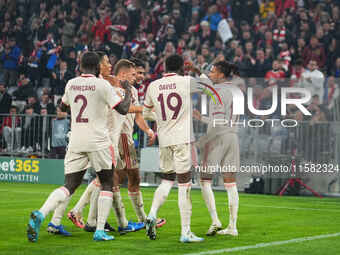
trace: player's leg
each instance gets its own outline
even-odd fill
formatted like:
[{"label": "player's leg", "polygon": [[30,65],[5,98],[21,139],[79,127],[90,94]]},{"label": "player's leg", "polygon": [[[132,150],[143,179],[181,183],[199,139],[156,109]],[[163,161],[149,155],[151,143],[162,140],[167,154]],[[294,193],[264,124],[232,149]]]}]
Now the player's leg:
[{"label": "player's leg", "polygon": [[[95,232],[96,230],[97,221],[98,205],[98,199],[100,194],[101,188],[100,182],[98,178],[96,178],[96,185],[93,189],[90,196],[90,206],[86,224],[84,226],[84,230],[87,232]],[[104,228],[105,232],[110,232],[116,230],[107,222],[106,221]]]},{"label": "player's leg", "polygon": [[211,217],[212,223],[208,230],[206,234],[209,236],[216,235],[217,231],[221,230],[222,225],[218,217],[216,207],[214,194],[211,186],[212,180],[212,175],[208,176],[209,175],[205,174],[200,176],[200,183],[202,195],[209,212]]},{"label": "player's leg", "polygon": [[[88,162],[87,156],[82,154],[74,153],[68,151],[65,158],[65,185],[53,191],[49,196],[43,205],[40,209],[32,212],[30,218],[27,231],[27,236],[29,241],[36,242],[38,238],[41,223],[48,214],[53,211],[58,207],[54,216],[56,225],[58,224],[63,216],[65,210],[68,204],[70,197],[81,183],[83,177],[86,171],[83,170],[79,171],[79,169],[84,169]],[[60,224],[55,226],[60,226]]]},{"label": "player's leg", "polygon": [[129,223],[126,217],[126,213],[124,205],[122,201],[122,199],[120,191],[120,183],[124,183],[123,182],[126,177],[126,173],[123,169],[125,168],[124,153],[124,147],[122,143],[122,139],[120,135],[118,146],[119,157],[116,160],[117,163],[115,173],[114,171],[113,184],[113,202],[112,206],[117,220],[118,226],[118,232],[121,234],[125,234],[125,233],[130,231],[134,231],[134,227],[133,226],[129,226]]},{"label": "player's leg", "polygon": [[239,198],[236,181],[235,173],[227,173],[229,174],[224,174],[224,185],[228,195],[229,218],[229,224],[227,228],[223,230],[218,231],[217,233],[223,235],[231,235],[236,236],[238,235],[237,226],[237,220],[239,204]]},{"label": "player's leg", "polygon": [[140,181],[140,176],[138,167],[133,169],[127,169],[128,181],[128,194],[136,214],[140,223],[144,223],[146,220],[146,215],[144,209],[143,199],[142,194],[139,187]]},{"label": "player's leg", "polygon": [[[124,172],[127,173],[128,179],[128,194],[136,214],[138,218],[139,223],[137,223],[137,228],[141,229],[145,227],[146,217],[143,201],[142,193],[140,190],[140,173],[137,155],[136,151],[133,144],[128,145],[129,150],[129,154],[127,160],[129,160],[129,164],[125,164],[131,167]],[[161,227],[166,223],[166,219],[157,219],[157,227]]]},{"label": "player's leg", "polygon": [[191,231],[191,217],[192,213],[191,190],[191,168],[192,164],[191,157],[191,144],[173,145],[174,151],[174,161],[176,172],[178,184],[178,203],[181,219],[181,233],[180,242],[201,242],[205,239],[195,236]]},{"label": "player's leg", "polygon": [[[211,186],[213,175],[210,171],[208,166],[212,163],[215,159],[213,159],[214,155],[219,154],[219,150],[218,146],[214,146],[211,142],[205,145],[202,151],[203,159],[202,165],[200,173],[200,183],[202,195],[211,217],[212,223],[207,232],[208,236],[216,235],[217,231],[221,230],[222,225],[218,217],[216,207],[214,194]],[[209,158],[213,160],[213,161],[209,161]],[[218,151],[214,151],[215,148]]]},{"label": "player's leg", "polygon": [[99,185],[94,187],[94,188],[90,195],[90,206],[87,221],[84,227],[84,230],[88,232],[95,232],[96,227],[97,223],[98,202],[99,194],[100,196],[101,186],[99,180],[98,179],[98,183]]},{"label": "player's leg", "polygon": [[151,240],[155,240],[156,238],[157,213],[162,204],[163,205],[167,198],[173,185],[176,178],[176,175],[174,171],[173,160],[173,152],[169,147],[160,148],[160,169],[162,173],[161,176],[161,182],[154,194],[151,208],[146,221],[146,230],[147,234]]},{"label": "player's leg", "polygon": [[90,201],[93,191],[99,188],[100,186],[100,182],[99,184],[98,178],[96,178],[89,184],[85,190],[75,206],[69,212],[67,216],[72,221],[74,225],[80,228],[84,228],[84,226],[85,226],[83,222],[82,217],[83,210],[85,207]]},{"label": "player's leg", "polygon": [[137,158],[133,161],[131,159],[127,136],[125,134],[121,134],[118,147],[119,151],[120,157],[117,161],[117,168],[121,170],[115,171],[116,175],[116,178],[114,178],[114,195],[113,208],[117,218],[119,227],[117,228],[121,235],[127,232],[137,231],[145,227],[144,223],[137,223],[127,220],[124,205],[122,201],[119,185],[124,182],[127,175],[127,167],[131,168],[133,162],[135,166],[137,163]]},{"label": "player's leg", "polygon": [[229,149],[227,153],[223,162],[223,165],[228,167],[228,172],[223,173],[224,181],[224,185],[228,195],[229,219],[229,224],[227,228],[223,230],[218,231],[218,234],[226,235],[231,235],[236,236],[238,235],[237,226],[237,220],[239,204],[239,198],[236,181],[236,173],[240,168],[240,162],[239,149],[238,138],[236,134],[229,134],[227,138]]},{"label": "player's leg", "polygon": [[136,214],[138,218],[139,222],[144,223],[146,220],[146,215],[144,209],[142,194],[139,187],[140,181],[140,175],[138,161],[136,151],[133,144],[132,145],[128,144],[127,140],[126,138],[125,145],[127,148],[125,152],[126,156],[126,161],[127,171],[126,171],[128,178],[128,194]]},{"label": "player's leg", "polygon": [[123,182],[126,176],[126,174],[125,170],[121,170],[125,167],[125,163],[121,158],[123,157],[124,153],[123,149],[121,145],[121,140],[119,143],[119,148],[120,158],[117,159],[117,166],[115,172],[114,170],[113,183],[113,202],[112,206],[117,220],[118,226],[118,230],[120,234],[125,234],[125,233],[130,231],[134,231],[134,227],[129,227],[129,223],[126,217],[126,213],[124,205],[122,201],[122,199],[120,191],[120,183],[124,183]]},{"label": "player's leg", "polygon": [[64,201],[60,203],[59,204],[54,211],[53,217],[48,225],[48,227],[47,231],[50,233],[55,234],[59,234],[65,236],[70,236],[71,234],[67,231],[64,228],[62,224],[61,226],[61,221],[64,215],[66,209],[70,200],[71,196],[76,188],[77,187],[81,184],[82,179],[84,175],[83,171],[81,174],[82,176],[71,175],[67,175],[65,178],[65,186],[67,189],[72,191],[71,195]]},{"label": "player's leg", "polygon": [[105,224],[112,206],[113,195],[112,191],[113,185],[113,167],[112,162],[113,162],[111,150],[108,148],[100,151],[92,152],[88,153],[91,165],[96,171],[101,185],[101,190],[98,199],[97,224],[96,230],[93,237],[94,241],[103,241],[112,240],[115,238],[106,234],[104,230]]}]

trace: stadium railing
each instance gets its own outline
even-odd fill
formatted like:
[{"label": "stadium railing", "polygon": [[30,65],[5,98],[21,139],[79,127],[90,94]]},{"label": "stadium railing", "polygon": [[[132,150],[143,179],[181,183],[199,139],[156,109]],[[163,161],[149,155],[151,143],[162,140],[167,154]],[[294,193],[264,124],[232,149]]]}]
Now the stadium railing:
[{"label": "stadium railing", "polygon": [[[27,115],[23,114],[7,115],[2,114],[0,117],[0,155],[4,156],[21,157],[25,157],[32,156],[44,158],[56,158],[53,154],[52,136],[58,136],[57,139],[65,140],[68,129],[65,129],[65,134],[60,133],[61,130],[52,129],[52,122],[57,119],[55,115],[36,115],[38,114]],[[65,137],[59,137],[63,134]]]}]

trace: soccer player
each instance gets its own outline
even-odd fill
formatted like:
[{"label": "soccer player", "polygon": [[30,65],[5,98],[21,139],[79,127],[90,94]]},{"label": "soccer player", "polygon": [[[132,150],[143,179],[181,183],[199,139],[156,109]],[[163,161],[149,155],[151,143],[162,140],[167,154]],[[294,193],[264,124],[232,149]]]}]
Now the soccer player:
[{"label": "soccer player", "polygon": [[[95,230],[97,215],[96,199],[97,200],[100,187],[100,182],[96,179],[90,183],[75,207],[69,212],[68,217],[77,227],[83,227],[85,231],[92,232]],[[117,86],[120,86],[119,82],[124,82],[128,81],[132,85],[135,81],[135,71],[134,64],[130,61],[123,59],[117,62],[115,69],[115,77],[110,75],[111,65],[108,60],[107,56],[103,53],[99,52],[101,59],[100,65],[101,69],[100,73],[102,77],[110,82],[112,86],[116,86],[115,89],[119,90],[122,95],[125,91],[118,87]],[[132,104],[129,109],[130,114],[124,116],[114,112],[109,112],[108,123],[109,132],[115,155],[115,163],[118,168],[122,168],[123,161],[120,159],[119,154],[122,150],[121,146],[118,146],[120,134],[123,127],[123,123],[127,122],[126,116],[132,116],[134,112],[141,115],[142,108],[137,106],[134,102],[136,95],[135,89],[130,85],[129,85],[134,93],[132,97]],[[119,176],[116,169],[114,175],[113,202],[113,206],[119,226],[118,231],[122,234],[126,232],[136,231],[144,228],[144,222],[136,223],[127,221],[125,210],[121,197],[119,187]],[[90,200],[90,205],[91,205],[87,222],[84,227],[82,221],[80,220],[83,208]],[[143,129],[147,131],[150,138],[154,136],[153,131],[150,131],[146,123]],[[108,222],[106,225],[109,230],[110,228]],[[139,212],[144,209],[139,207]],[[136,162],[136,156],[133,162]],[[134,150],[134,156],[136,153]],[[139,181],[139,175],[137,177]]]},{"label": "soccer player", "polygon": [[[133,132],[134,122],[136,122],[137,126],[148,135],[150,140],[154,140],[154,132],[149,128],[144,119],[142,113],[142,106],[139,105],[138,98],[138,90],[133,86],[137,78],[140,80],[144,80],[144,72],[145,74],[144,64],[141,60],[134,58],[133,62],[135,65],[135,70],[132,69],[130,75],[136,79],[134,80],[130,79],[130,82],[132,94],[132,104],[136,106],[140,111],[126,115],[126,121],[124,122],[120,137],[119,145],[120,161],[118,159],[117,172],[121,184],[126,174],[128,178],[128,193],[134,209],[140,223],[143,223],[143,228],[146,221],[146,215],[144,209],[142,194],[139,187],[140,181],[140,175],[137,154],[134,145],[133,136],[132,138]],[[157,228],[165,224],[165,219],[157,219]],[[114,187],[118,192],[119,186]]]},{"label": "soccer player", "polygon": [[[142,196],[139,190],[139,182],[140,178],[138,168],[137,156],[132,137],[134,121],[136,115],[136,122],[143,131],[147,133],[150,139],[153,139],[154,135],[153,131],[146,124],[141,113],[143,108],[138,105],[138,95],[137,91],[133,86],[136,80],[136,72],[134,63],[125,59],[117,62],[114,72],[117,79],[121,81],[124,80],[128,81],[132,94],[132,101],[130,109],[120,129],[114,129],[111,134],[112,139],[117,139],[118,149],[119,156],[117,160],[117,170],[115,174],[113,191],[114,197],[114,201],[113,208],[116,215],[119,227],[118,228],[118,232],[127,232],[140,230],[145,227],[144,222],[145,216]],[[120,170],[127,169],[129,198],[130,197],[139,220],[139,223],[128,222],[126,217],[125,208],[121,196],[119,182],[121,178]]]},{"label": "soccer player", "polygon": [[[239,142],[237,132],[237,128],[235,124],[238,120],[239,116],[233,114],[233,98],[230,90],[234,85],[230,81],[233,73],[237,74],[237,67],[225,61],[221,61],[214,64],[209,74],[210,80],[214,83],[214,87],[221,98],[223,104],[216,104],[210,101],[209,108],[209,117],[204,117],[195,109],[193,113],[194,118],[198,119],[208,124],[208,128],[206,136],[200,141],[203,158],[203,168],[208,171],[201,171],[200,182],[202,194],[212,219],[212,224],[207,233],[208,237],[216,234],[237,236],[238,233],[236,224],[239,204],[239,199],[236,181],[236,172],[240,167]],[[217,214],[214,195],[211,186],[213,174],[209,172],[210,166],[215,166],[217,165],[224,167],[225,171],[223,173],[224,185],[228,195],[229,213],[229,224],[227,228],[222,230],[222,225]],[[222,120],[220,124],[216,125],[214,119]],[[194,67],[192,70],[197,71]]]},{"label": "soccer player", "polygon": [[160,158],[160,166],[162,182],[155,192],[151,209],[146,222],[146,228],[147,234],[151,240],[156,240],[156,224],[157,212],[168,196],[176,177],[178,181],[178,201],[181,219],[181,242],[201,242],[205,239],[196,236],[191,230],[190,226],[192,210],[192,206],[190,194],[191,188],[191,168],[192,164],[191,159],[191,102],[190,85],[192,78],[188,76],[182,76],[184,65],[183,59],[178,55],[170,55],[165,62],[166,73],[162,78],[155,81],[150,84],[146,93],[143,114],[149,114],[154,107],[156,118],[159,136]]},{"label": "soccer player", "polygon": [[61,219],[72,195],[79,185],[80,185],[89,163],[95,169],[100,180],[102,190],[101,190],[98,201],[98,214],[97,227],[93,237],[94,240],[99,241],[113,240],[115,237],[107,235],[104,231],[104,225],[112,205],[112,186],[113,170],[111,148],[110,150],[111,143],[108,136],[107,119],[108,106],[123,115],[127,114],[131,100],[131,92],[128,86],[125,87],[126,93],[123,100],[108,82],[95,76],[99,70],[99,58],[97,54],[93,52],[85,52],[81,59],[81,67],[82,75],[68,81],[65,89],[65,93],[62,98],[62,110],[65,111],[68,105],[70,107],[72,120],[70,141],[65,158],[65,184],[51,193],[41,208],[31,213],[28,225],[27,234],[28,240],[34,242],[38,240],[41,223],[51,211],[54,211],[54,218],[60,221],[54,223],[56,227],[60,226]]}]

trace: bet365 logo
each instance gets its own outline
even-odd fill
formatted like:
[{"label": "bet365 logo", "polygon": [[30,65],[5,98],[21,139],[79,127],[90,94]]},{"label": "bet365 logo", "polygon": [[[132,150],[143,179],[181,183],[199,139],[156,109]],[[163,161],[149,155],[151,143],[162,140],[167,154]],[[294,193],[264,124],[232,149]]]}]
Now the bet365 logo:
[{"label": "bet365 logo", "polygon": [[9,161],[4,161],[1,163],[0,161],[0,170],[4,172],[14,172],[21,173],[19,172],[30,173],[38,173],[40,169],[40,161],[38,160],[33,160],[27,159],[23,160],[21,159],[17,159],[15,160],[13,159]]}]

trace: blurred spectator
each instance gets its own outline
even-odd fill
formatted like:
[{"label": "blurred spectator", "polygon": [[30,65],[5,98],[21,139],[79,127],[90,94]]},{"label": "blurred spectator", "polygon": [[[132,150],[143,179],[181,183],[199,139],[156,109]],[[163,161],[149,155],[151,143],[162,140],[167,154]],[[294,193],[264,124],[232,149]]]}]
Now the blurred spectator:
[{"label": "blurred spectator", "polygon": [[67,81],[73,77],[72,73],[69,70],[68,72],[68,67],[66,62],[64,61],[60,61],[59,65],[60,66],[56,68],[54,72],[52,72],[52,76],[51,85],[53,94],[58,95],[63,95],[64,91]]},{"label": "blurred spectator", "polygon": [[251,65],[252,63],[252,71],[253,69],[252,76],[255,77],[265,77],[266,73],[271,69],[271,64],[269,60],[267,59],[265,59],[265,55],[263,50],[262,49],[258,49],[256,53],[256,57],[255,66],[252,61]]},{"label": "blurred spectator", "polygon": [[19,58],[21,54],[21,49],[17,46],[15,37],[11,37],[4,47],[4,51],[1,55],[1,61],[3,65],[4,71],[4,82],[9,86],[15,86],[17,77],[18,75],[18,70]]},{"label": "blurred spectator", "polygon": [[282,42],[282,43],[278,45],[280,46],[281,50],[279,54],[279,58],[283,61],[283,65],[282,66],[285,72],[287,72],[289,69],[290,68],[291,56],[290,52],[288,48],[288,44],[286,42]]},{"label": "blurred spectator", "polygon": [[27,99],[27,105],[28,107],[32,107],[34,111],[35,114],[40,114],[41,107],[39,102],[38,101],[36,96],[29,96]]},{"label": "blurred spectator", "polygon": [[[0,81],[0,114],[5,114],[9,113],[10,108],[12,103],[12,97],[7,93],[6,88],[4,82]],[[1,120],[0,122],[1,124]]]},{"label": "blurred spectator", "polygon": [[111,40],[106,43],[109,49],[110,54],[112,54],[119,58],[121,57],[123,50],[123,44],[121,42],[120,38],[119,33],[115,32],[113,32],[111,36]]},{"label": "blurred spectator", "polygon": [[[15,106],[11,106],[10,111],[10,116],[8,116],[4,118],[2,123],[0,132],[3,136],[7,146],[5,151],[10,152],[15,151],[20,149],[21,136],[20,117],[16,116],[17,112],[17,108]],[[13,137],[13,141],[12,143],[12,139]]]},{"label": "blurred spectator", "polygon": [[277,17],[279,17],[286,11],[295,11],[296,7],[296,5],[295,0],[275,0],[275,12]]},{"label": "blurred spectator", "polygon": [[13,93],[13,98],[14,96],[16,100],[26,101],[28,98],[28,97],[35,96],[36,94],[34,87],[30,80],[25,73],[21,73],[23,74],[20,74],[17,87],[19,87]]},{"label": "blurred spectator", "polygon": [[303,53],[304,65],[307,66],[307,65],[310,61],[311,60],[315,60],[319,68],[322,69],[324,66],[326,62],[326,57],[324,48],[320,45],[318,40],[316,37],[312,37],[310,40],[310,44],[304,49]]},{"label": "blurred spectator", "polygon": [[306,70],[302,73],[300,86],[309,89],[311,92],[312,96],[317,95],[318,95],[318,99],[321,105],[323,103],[324,89],[324,81],[325,79],[323,73],[318,70],[318,68],[317,61],[313,60],[310,60]]},{"label": "blurred spectator", "polygon": [[216,5],[213,5],[209,7],[207,15],[203,18],[203,21],[208,21],[210,25],[211,33],[212,33],[211,35],[212,41],[214,41],[216,37],[217,30],[218,24],[222,19],[222,17],[220,13],[219,14],[218,9]]},{"label": "blurred spectator", "polygon": [[290,82],[290,86],[295,87],[293,86],[298,86],[301,81],[302,73],[305,71],[303,65],[303,61],[302,59],[298,59],[292,67],[291,70]]},{"label": "blurred spectator", "polygon": [[58,106],[57,109],[57,116],[56,118],[52,120],[51,144],[52,154],[53,154],[55,158],[63,159],[65,155],[66,151],[67,141],[67,133],[69,132],[70,128],[70,122],[67,118],[66,119],[67,115],[65,112],[61,112],[60,108]]},{"label": "blurred spectator", "polygon": [[[77,64],[76,51],[74,49],[70,49],[68,55],[65,59],[65,60],[67,64],[67,68],[66,68],[70,73],[73,76],[75,76],[76,69],[78,62]],[[65,68],[65,66],[62,67]]]},{"label": "blurred spectator", "polygon": [[36,118],[36,115],[32,106],[28,105],[24,110],[25,117],[23,118],[22,129],[21,143],[22,147],[19,152],[24,153],[31,153],[34,151],[35,147],[35,141],[37,141],[38,122]]},{"label": "blurred spectator", "polygon": [[73,47],[73,38],[75,35],[75,29],[76,25],[72,22],[71,18],[66,16],[64,20],[64,25],[62,29],[61,36],[62,34],[62,42],[63,50],[64,54],[68,54],[69,50]]},{"label": "blurred spectator", "polygon": [[50,118],[46,115],[48,115],[48,110],[45,108],[41,108],[39,117],[37,117],[37,125],[38,129],[36,133],[37,133],[37,140],[36,151],[46,152],[48,143],[48,138],[50,137],[51,123]]},{"label": "blurred spectator", "polygon": [[41,96],[40,105],[40,109],[41,107],[40,112],[42,109],[46,109],[48,115],[56,114],[55,113],[55,108],[54,104],[50,102],[50,98],[48,94],[44,94]]},{"label": "blurred spectator", "polygon": [[40,41],[35,41],[34,44],[34,48],[29,57],[28,56],[27,71],[28,75],[30,79],[35,87],[41,84],[41,76],[40,59],[42,55],[44,50]]},{"label": "blurred spectator", "polygon": [[275,2],[270,0],[263,0],[261,4],[260,5],[260,12],[261,16],[263,19],[267,18],[268,14],[270,13],[274,13],[275,11]]},{"label": "blurred spectator", "polygon": [[280,64],[278,60],[274,60],[272,66],[272,70],[268,71],[265,76],[265,79],[269,88],[270,87],[276,86],[278,85],[278,81],[283,79],[285,77],[285,73],[281,70],[280,69]]},{"label": "blurred spectator", "polygon": [[[105,7],[98,10],[99,18],[99,20],[94,19],[95,23],[93,27],[92,26],[92,31],[96,38],[98,37],[101,41],[102,42],[104,42],[104,40],[108,40],[111,36],[110,35],[110,27],[112,24],[110,17],[108,14],[108,9]],[[119,14],[114,16],[114,18],[117,18],[118,15],[120,16]]]},{"label": "blurred spectator", "polygon": [[331,110],[335,105],[335,103],[338,98],[340,94],[338,79],[337,81],[334,77],[335,76],[332,76],[327,79],[328,92],[327,99],[328,109]]},{"label": "blurred spectator", "polygon": [[335,77],[336,78],[340,78],[340,57],[339,57],[336,59],[335,66],[332,67],[331,75]]}]

